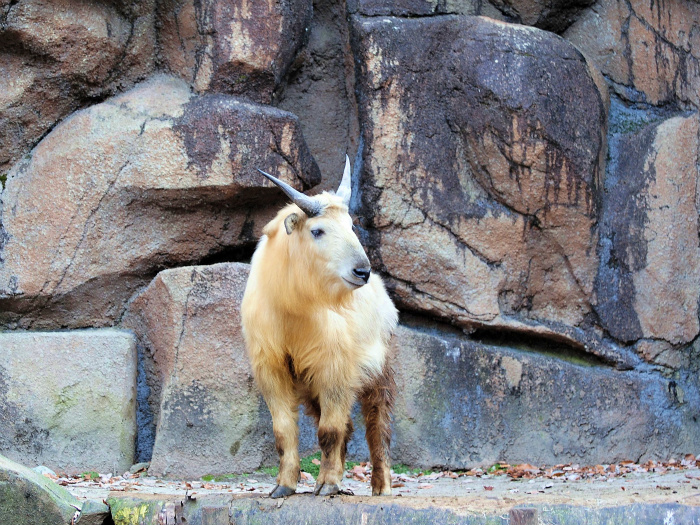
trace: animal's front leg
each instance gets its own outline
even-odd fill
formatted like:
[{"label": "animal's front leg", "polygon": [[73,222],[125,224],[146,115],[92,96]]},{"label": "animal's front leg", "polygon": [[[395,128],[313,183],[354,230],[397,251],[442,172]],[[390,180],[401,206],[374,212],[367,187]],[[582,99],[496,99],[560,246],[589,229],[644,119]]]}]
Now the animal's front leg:
[{"label": "animal's front leg", "polygon": [[350,421],[350,411],[353,399],[351,389],[333,389],[322,393],[319,397],[321,412],[318,433],[319,444],[322,452],[320,471],[314,491],[315,495],[330,495],[339,493],[343,474],[347,442],[352,431],[352,425]]},{"label": "animal's front leg", "polygon": [[255,375],[269,409],[272,417],[275,443],[280,459],[279,473],[277,479],[277,485],[270,495],[273,498],[285,497],[295,493],[300,474],[300,469],[298,449],[298,400],[291,377],[283,370],[261,370]]}]

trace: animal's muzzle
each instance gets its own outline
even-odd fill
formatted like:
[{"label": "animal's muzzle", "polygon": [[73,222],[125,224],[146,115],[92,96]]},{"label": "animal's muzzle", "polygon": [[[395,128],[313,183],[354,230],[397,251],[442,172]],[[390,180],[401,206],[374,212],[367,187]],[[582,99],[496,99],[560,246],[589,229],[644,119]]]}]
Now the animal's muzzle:
[{"label": "animal's muzzle", "polygon": [[356,268],[352,270],[353,276],[367,283],[369,279],[371,271],[371,268],[367,267],[365,268]]}]

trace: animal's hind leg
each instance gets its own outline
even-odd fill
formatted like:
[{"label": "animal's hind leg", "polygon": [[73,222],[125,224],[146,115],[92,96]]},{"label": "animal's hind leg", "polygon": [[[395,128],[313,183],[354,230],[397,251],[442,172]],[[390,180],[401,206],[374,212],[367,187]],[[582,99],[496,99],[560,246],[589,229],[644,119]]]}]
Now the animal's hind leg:
[{"label": "animal's hind leg", "polygon": [[272,499],[287,496],[295,492],[300,473],[298,447],[298,400],[291,375],[283,368],[276,369],[269,366],[265,369],[257,370],[256,378],[272,416],[275,445],[280,458],[279,473],[277,479],[277,485],[270,495]]},{"label": "animal's hind leg", "polygon": [[390,449],[391,427],[391,415],[396,387],[391,367],[387,364],[384,368],[382,375],[371,385],[361,393],[360,400],[366,427],[366,436],[373,468],[371,480],[372,495],[391,495]]},{"label": "animal's hind leg", "polygon": [[318,435],[319,443],[322,453],[321,465],[314,492],[317,495],[331,495],[339,492],[345,465],[345,458],[347,442],[352,431],[352,424],[350,420],[350,410],[353,400],[353,392],[345,387],[322,392],[319,396],[321,415],[319,422]]}]

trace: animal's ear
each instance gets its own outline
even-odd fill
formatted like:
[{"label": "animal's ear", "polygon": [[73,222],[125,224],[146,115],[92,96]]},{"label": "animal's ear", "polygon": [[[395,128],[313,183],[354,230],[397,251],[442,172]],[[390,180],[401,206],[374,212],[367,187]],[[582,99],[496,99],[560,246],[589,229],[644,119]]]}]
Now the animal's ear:
[{"label": "animal's ear", "polygon": [[284,221],[285,228],[288,235],[291,234],[298,224],[300,219],[299,215],[295,213],[291,213]]}]

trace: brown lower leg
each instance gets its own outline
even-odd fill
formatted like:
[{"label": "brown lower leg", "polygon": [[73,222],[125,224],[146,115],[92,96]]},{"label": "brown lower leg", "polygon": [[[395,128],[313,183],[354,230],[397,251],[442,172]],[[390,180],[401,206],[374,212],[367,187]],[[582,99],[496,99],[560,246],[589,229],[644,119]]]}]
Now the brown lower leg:
[{"label": "brown lower leg", "polygon": [[373,495],[391,495],[390,455],[389,454],[391,434],[391,411],[393,407],[395,384],[391,367],[387,365],[384,370],[382,376],[370,387],[363,392],[360,399],[366,427],[366,438],[370,452],[373,469],[371,481]]}]

